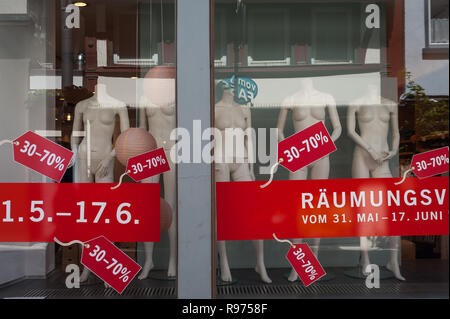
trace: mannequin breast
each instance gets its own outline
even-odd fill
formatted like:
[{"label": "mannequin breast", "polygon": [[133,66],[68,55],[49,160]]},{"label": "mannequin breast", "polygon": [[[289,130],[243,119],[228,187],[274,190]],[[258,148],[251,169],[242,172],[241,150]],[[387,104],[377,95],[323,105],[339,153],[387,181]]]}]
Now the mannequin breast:
[{"label": "mannequin breast", "polygon": [[357,115],[358,124],[361,136],[373,149],[380,151],[387,151],[388,147],[389,123],[391,115],[391,111],[387,105],[363,105],[358,108]]},{"label": "mannequin breast", "polygon": [[176,142],[170,140],[170,134],[176,126],[176,121],[175,106],[159,107],[152,106],[154,107],[146,107],[146,113],[150,135],[151,133],[156,140],[158,147],[168,148]]},{"label": "mannequin breast", "polygon": [[[228,141],[230,143],[226,143],[227,135],[226,129],[241,129],[241,132],[234,132],[237,134],[241,133],[245,134],[247,126],[247,119],[242,107],[240,105],[216,104],[215,111],[215,127],[221,131],[221,141],[216,144],[215,158],[216,162],[234,163],[246,159],[248,154],[245,144],[241,145],[238,142],[236,137],[236,143]],[[230,130],[228,134],[232,133]]]},{"label": "mannequin breast", "polygon": [[215,108],[215,127],[222,131],[228,128],[239,128],[245,130],[247,126],[246,117],[243,111],[241,106],[235,105],[229,106],[231,105],[223,105],[217,104]]},{"label": "mannequin breast", "polygon": [[89,133],[89,135],[91,157],[101,159],[111,152],[112,148],[112,141],[115,125],[116,110],[112,108],[103,108],[95,103],[86,103],[86,104],[82,111],[82,115],[85,135],[80,145],[80,156],[84,155],[88,152],[87,145],[87,138]]},{"label": "mannequin breast", "polygon": [[296,132],[300,131],[320,121],[325,121],[326,115],[326,108],[329,103],[328,95],[320,92],[315,93],[306,95],[301,93],[295,94],[289,99],[288,104],[292,110],[293,113],[292,116]]}]

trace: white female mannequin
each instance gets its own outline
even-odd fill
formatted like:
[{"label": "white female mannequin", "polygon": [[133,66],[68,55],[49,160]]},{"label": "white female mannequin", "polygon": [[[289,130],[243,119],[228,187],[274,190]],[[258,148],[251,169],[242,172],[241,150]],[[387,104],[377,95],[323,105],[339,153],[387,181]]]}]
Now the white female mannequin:
[{"label": "white female mannequin", "polygon": [[[170,139],[170,134],[172,130],[176,128],[175,89],[175,69],[167,67],[156,67],[148,72],[144,81],[144,95],[141,99],[140,104],[140,127],[147,129],[148,123],[148,129],[157,142],[157,148],[163,147],[168,155],[175,142]],[[168,278],[174,278],[176,275],[176,260],[177,248],[176,243],[177,239],[176,226],[176,181],[175,166],[170,156],[167,156],[170,170],[162,174],[164,185],[164,198],[172,208],[172,222],[168,231],[170,251],[168,270],[167,274]],[[145,258],[144,266],[138,278],[143,279],[147,278],[149,273],[153,267],[153,254],[154,242],[143,242]],[[159,183],[160,175],[158,175],[141,181],[144,183]]]},{"label": "white female mannequin", "polygon": [[[398,152],[400,136],[398,125],[398,114],[397,105],[392,101],[380,97],[380,93],[377,86],[373,85],[369,85],[364,96],[356,100],[349,106],[347,116],[347,123],[348,135],[356,144],[353,157],[352,172],[352,178],[391,178],[392,174],[389,167],[389,160]],[[398,259],[400,240],[400,236],[393,236],[389,238],[390,254],[390,260],[387,265],[386,268],[392,272],[397,279],[402,280],[406,280],[401,274]],[[366,268],[370,263],[368,253],[369,243],[367,237],[360,237],[360,243],[362,258],[362,273],[367,275]],[[391,127],[392,143],[392,150],[389,152],[388,137],[390,126]],[[356,122],[358,123],[360,134],[356,133]]]},{"label": "white female mannequin", "polygon": [[[303,130],[320,121],[325,122],[327,109],[333,129],[331,139],[335,142],[339,137],[342,131],[338,115],[334,98],[330,95],[319,91],[314,88],[311,78],[302,78],[300,81],[300,90],[284,99],[279,115],[277,127],[278,127],[279,141],[284,139],[284,131],[287,115],[290,108],[293,113],[294,128],[296,133]],[[289,180],[306,180],[308,175],[308,169],[310,172],[311,179],[325,179],[329,178],[330,162],[328,155],[311,164],[295,172],[289,172]],[[314,238],[312,248],[313,252],[317,258],[320,241],[320,238]],[[299,277],[293,268],[288,278],[289,281],[294,281]],[[293,243],[301,243],[303,239],[294,239]]]},{"label": "white female mannequin", "polygon": [[[115,118],[117,114],[120,119],[120,127],[121,133],[129,128],[129,119],[127,109],[124,103],[109,96],[106,91],[106,86],[102,84],[97,84],[93,96],[76,104],[74,113],[73,132],[81,132],[83,124],[85,135],[80,144],[80,138],[72,133],[71,140],[71,148],[76,154],[75,179],[76,183],[114,183],[114,169],[113,171],[115,151],[112,146],[112,142],[115,126]],[[90,271],[85,267],[80,278],[81,282],[87,281]]]},{"label": "white female mannequin", "polygon": [[[225,129],[239,128],[244,132],[251,127],[251,113],[249,108],[241,106],[234,101],[234,94],[232,89],[228,87],[224,90],[222,99],[215,104],[215,127],[220,130],[222,139],[221,144],[222,153],[215,148],[215,178],[216,182],[237,181],[254,181],[255,177],[253,171],[253,163],[248,161],[248,150],[251,149],[251,141],[247,136],[245,148],[242,153],[244,157],[239,159],[233,154],[234,158],[219,158],[216,154],[227,154],[225,150]],[[253,242],[256,252],[256,256],[257,260],[255,270],[259,274],[262,281],[268,284],[272,282],[267,273],[264,262],[264,255],[263,240],[254,240]],[[223,241],[217,241],[217,247],[220,260],[221,280],[224,282],[232,282],[232,277],[228,262],[226,250],[226,243]]]}]

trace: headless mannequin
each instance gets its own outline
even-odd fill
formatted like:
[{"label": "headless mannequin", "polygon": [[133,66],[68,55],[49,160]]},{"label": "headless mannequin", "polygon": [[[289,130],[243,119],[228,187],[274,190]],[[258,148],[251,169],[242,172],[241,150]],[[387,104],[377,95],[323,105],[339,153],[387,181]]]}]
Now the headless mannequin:
[{"label": "headless mannequin", "polygon": [[[225,129],[230,128],[239,128],[244,131],[251,126],[251,113],[249,108],[241,106],[234,101],[234,93],[230,88],[224,90],[222,99],[215,104],[215,125],[217,129],[221,131],[222,140],[221,143],[222,154],[226,154],[225,149]],[[233,159],[226,158],[218,159],[217,154],[217,150],[215,150],[215,176],[216,182],[235,181],[254,181],[253,164],[248,162],[248,152],[250,141],[246,138],[246,148],[243,153],[244,159],[233,158]],[[259,274],[262,281],[268,284],[272,282],[267,273],[264,262],[264,257],[263,240],[254,240],[253,242],[256,252],[257,261],[255,271]],[[226,251],[226,243],[223,241],[217,241],[217,247],[220,259],[221,280],[224,282],[232,282],[232,277],[228,262]]]},{"label": "headless mannequin", "polygon": [[[292,95],[284,99],[279,115],[277,127],[278,127],[279,141],[284,139],[284,131],[288,110],[291,109],[293,113],[294,128],[296,133],[303,130],[320,121],[324,122],[327,109],[333,129],[331,138],[334,142],[340,137],[342,130],[334,99],[331,95],[316,90],[313,86],[312,80],[308,78],[304,78],[300,80],[300,90]],[[306,180],[308,175],[308,169],[310,172],[311,179],[328,179],[329,175],[330,165],[329,156],[326,156],[311,164],[295,172],[289,172],[289,180]],[[313,239],[312,251],[317,257],[320,242],[320,238]],[[298,276],[293,268],[288,277],[289,282],[297,280]],[[294,239],[293,243],[301,243],[303,239]]]},{"label": "headless mannequin", "polygon": [[[369,85],[365,95],[352,103],[348,108],[347,119],[348,134],[356,144],[353,157],[352,172],[352,178],[390,178],[392,175],[389,166],[389,160],[398,152],[400,136],[398,125],[398,114],[397,105],[392,101],[380,97],[379,89],[374,85]],[[389,238],[390,258],[386,268],[392,272],[397,279],[402,280],[406,279],[401,275],[398,261],[398,256],[400,241],[400,236],[393,236]],[[367,237],[360,237],[360,243],[362,258],[362,270],[363,274],[367,275],[366,268],[370,263],[368,254],[369,244]],[[392,143],[392,150],[389,152],[389,146],[387,141],[390,127],[391,127]],[[359,124],[360,136],[356,132],[356,122]]]},{"label": "headless mannequin", "polygon": [[[170,141],[170,134],[172,130],[176,128],[175,89],[175,78],[152,78],[144,80],[144,84],[145,96],[142,97],[140,103],[140,127],[147,129],[147,122],[149,131],[156,140],[158,148],[164,147],[166,154],[170,154],[170,150],[176,141]],[[176,181],[175,166],[172,160],[171,156],[167,156],[170,170],[162,174],[164,185],[164,199],[168,202],[171,207],[173,212],[172,221],[168,231],[170,251],[168,270],[167,274],[168,278],[174,278],[176,275],[176,243],[177,239],[176,226]],[[143,279],[147,278],[149,273],[153,267],[153,254],[154,242],[144,242],[144,253],[145,257],[144,266],[138,278]],[[160,175],[157,175],[141,181],[144,183],[159,183]]]},{"label": "headless mannequin", "polygon": [[[95,92],[93,96],[76,104],[74,115],[73,131],[81,131],[83,122],[85,135],[80,144],[80,138],[72,134],[71,139],[71,149],[77,154],[73,157],[76,158],[75,183],[114,183],[114,169],[113,171],[115,151],[112,146],[112,142],[115,126],[115,116],[118,115],[120,119],[120,127],[121,133],[129,128],[129,120],[126,105],[122,102],[108,96],[105,85],[101,84],[97,84],[95,88]],[[83,282],[87,280],[90,272],[85,266],[79,280]]]}]

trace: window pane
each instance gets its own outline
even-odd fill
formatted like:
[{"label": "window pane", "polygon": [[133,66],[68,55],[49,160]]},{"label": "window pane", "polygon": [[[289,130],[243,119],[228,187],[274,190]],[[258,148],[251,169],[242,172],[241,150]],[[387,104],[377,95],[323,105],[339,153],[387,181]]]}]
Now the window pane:
[{"label": "window pane", "polygon": [[440,0],[431,0],[430,3],[431,9],[430,7],[431,39],[432,44],[449,44],[449,38],[449,5],[448,1]]},{"label": "window pane", "polygon": [[[97,260],[121,282],[128,285],[124,293],[137,298],[151,298],[163,295],[168,298],[175,298],[176,272],[176,167],[170,156],[170,134],[176,124],[175,85],[176,78],[175,41],[175,1],[129,0],[90,0],[76,6],[71,1],[41,0],[6,0],[0,2],[0,89],[1,101],[0,136],[13,140],[28,131],[38,134],[74,153],[71,161],[39,149],[39,145],[31,145],[29,155],[41,156],[39,163],[46,163],[54,168],[71,163],[61,180],[53,180],[18,163],[11,150],[2,146],[0,176],[1,180],[0,233],[0,286],[0,298],[32,296],[53,298],[90,296],[100,298],[121,296],[106,285],[93,269],[89,270],[82,261],[88,248],[77,243],[65,246],[64,242],[75,240],[85,242],[103,235],[125,254],[142,268],[136,275],[127,264],[109,255],[109,251],[97,255]],[[133,166],[127,160],[157,150],[167,157],[154,157]],[[152,173],[167,160],[169,168],[160,174]],[[145,175],[140,179],[133,175],[136,169]],[[155,294],[156,285],[161,290]]]},{"label": "window pane", "polygon": [[[420,236],[412,224],[404,224],[402,231],[385,221],[399,220],[396,209],[385,201],[377,207],[370,205],[370,195],[400,190],[394,186],[411,166],[413,155],[446,146],[448,139],[448,61],[424,61],[417,48],[425,42],[425,26],[416,17],[423,18],[425,2],[414,1],[387,1],[372,3],[365,1],[274,1],[258,0],[236,1],[216,0],[214,13],[215,65],[214,71],[215,161],[217,240],[217,294],[219,298],[330,298],[386,298],[446,297],[448,292],[447,254],[448,249],[447,220],[438,223],[444,228]],[[290,248],[306,243],[312,252],[306,260],[306,249],[294,255],[303,270],[302,281],[286,257]],[[324,277],[308,286],[307,280],[319,275],[319,267],[308,268],[315,257],[327,273]],[[372,270],[378,273],[383,289],[373,289],[365,280]],[[336,150],[316,158],[311,154],[333,140]],[[369,196],[362,206],[349,197],[352,192]],[[427,278],[421,277],[428,266],[440,270]],[[379,221],[364,218],[361,213],[378,212]],[[409,213],[410,220],[417,215],[419,203]],[[440,175],[434,182],[445,184],[449,179]],[[317,127],[325,127],[326,131],[310,133]],[[420,226],[431,225],[422,220]],[[414,176],[408,182],[419,181]]]}]

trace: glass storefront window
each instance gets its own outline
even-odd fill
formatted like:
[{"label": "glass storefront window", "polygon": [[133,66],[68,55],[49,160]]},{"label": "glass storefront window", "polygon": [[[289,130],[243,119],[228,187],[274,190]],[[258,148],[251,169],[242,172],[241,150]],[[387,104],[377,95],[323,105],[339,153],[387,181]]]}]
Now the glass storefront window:
[{"label": "glass storefront window", "polygon": [[[124,282],[131,282],[123,294],[139,298],[176,297],[177,260],[176,195],[176,167],[168,154],[171,147],[170,132],[176,125],[175,1],[89,1],[73,3],[69,1],[7,1],[0,2],[0,75],[2,103],[1,136],[12,140],[29,130],[72,151],[74,155],[59,185],[49,178],[16,163],[6,148],[1,151],[1,177],[3,197],[7,188],[17,188],[24,202],[32,201],[32,225],[20,229],[23,236],[37,242],[5,242],[0,245],[1,297],[83,297],[121,297],[115,290],[105,288],[102,280],[81,263],[87,245],[63,244],[74,240],[86,241],[104,235],[143,269],[136,274],[127,272],[126,265],[107,256],[96,255],[99,260],[109,263],[107,267]],[[127,159],[160,148],[165,151],[170,170],[139,180],[122,174],[128,170],[150,170],[164,160],[150,159],[136,167],[127,167]],[[28,222],[28,216],[24,216],[14,200],[2,197],[2,215],[3,227],[14,227],[13,223]],[[145,214],[158,216],[152,222],[157,227],[149,227]],[[62,219],[73,219],[64,226],[53,226]],[[52,198],[55,185],[61,191],[60,198]],[[43,235],[54,232],[57,243]],[[37,144],[37,151],[28,153],[44,155]],[[80,230],[72,234],[67,227]],[[10,232],[2,230],[4,240]],[[8,285],[19,280],[24,280],[17,285]],[[85,233],[88,227],[94,227],[92,232]],[[136,242],[133,238],[148,239]],[[147,235],[157,230],[156,236]],[[149,183],[159,186],[147,187]]]},{"label": "glass storefront window", "polygon": [[179,308],[168,306],[165,312],[183,314],[263,314],[267,308],[265,302],[242,308],[238,302],[214,309],[191,300],[199,298],[233,299],[410,298],[448,298],[448,1],[428,0],[323,0],[86,0],[0,0],[0,298],[25,298],[190,299]]},{"label": "glass storefront window", "polygon": [[[448,88],[439,90],[441,80],[448,84],[448,59],[433,64],[440,74],[423,72],[424,60],[412,61],[413,37],[424,36],[424,30],[418,30],[412,12],[423,15],[425,8],[420,1],[382,1],[375,3],[364,1],[218,1],[214,2],[214,39],[215,127],[225,133],[225,126],[242,131],[243,138],[224,151],[242,148],[247,157],[215,158],[217,228],[217,297],[222,298],[237,297],[318,298],[336,297],[340,298],[389,296],[399,298],[433,295],[443,297],[448,296],[448,236],[430,231],[429,236],[412,236],[408,229],[394,234],[389,226],[372,225],[370,218],[395,219],[387,202],[370,211],[380,213],[365,219],[367,210],[347,197],[348,203],[331,201],[355,190],[373,194],[390,189],[387,179],[401,177],[411,165],[411,157],[416,154],[448,145],[448,120],[429,119],[432,127],[426,129],[425,118],[432,112],[448,115]],[[285,257],[290,245],[273,240],[272,234],[295,244],[306,242],[326,272],[325,276],[310,286],[303,282]],[[307,139],[280,154],[280,142],[320,122],[324,124],[337,150],[291,171],[282,165],[313,155],[305,154],[323,144],[322,132]],[[373,274],[374,268],[380,281],[380,290],[367,286],[367,277]],[[421,274],[429,267],[436,269],[435,276],[425,279]],[[408,35],[402,22],[404,4],[406,8],[405,25],[412,30]],[[408,293],[399,292],[411,284],[417,287]],[[354,204],[359,207],[353,216],[348,214]],[[432,98],[427,95],[444,95],[423,106]],[[279,162],[269,185],[270,171]],[[338,208],[346,206],[345,215]],[[439,13],[446,14],[444,4]],[[406,53],[401,41],[406,41]]]}]

